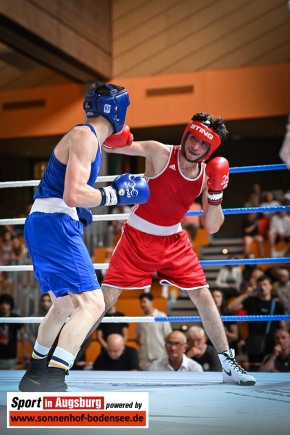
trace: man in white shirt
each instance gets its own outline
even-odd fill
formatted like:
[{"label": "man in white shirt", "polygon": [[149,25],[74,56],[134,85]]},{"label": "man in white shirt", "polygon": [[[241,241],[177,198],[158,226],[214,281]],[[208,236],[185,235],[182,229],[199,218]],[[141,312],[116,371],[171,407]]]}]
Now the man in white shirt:
[{"label": "man in white shirt", "polygon": [[[171,326],[169,322],[164,322],[152,323],[138,323],[135,332],[135,337],[136,341],[139,346],[139,352],[140,370],[147,370],[151,362],[166,355],[165,346],[166,337],[172,330]],[[145,316],[158,317],[167,317],[166,313],[158,310],[154,305],[154,298],[153,294],[149,292],[150,293],[143,293],[139,296],[141,308],[142,308]]]},{"label": "man in white shirt", "polygon": [[165,345],[167,356],[154,361],[149,367],[149,371],[178,371],[182,372],[187,371],[191,371],[202,372],[203,370],[202,366],[196,362],[186,356],[184,353],[186,349],[187,341],[185,336],[182,332],[178,331],[171,331],[166,338]]},{"label": "man in white shirt", "polygon": [[[269,240],[271,251],[271,256],[274,257],[282,256],[286,255],[290,247],[290,217],[285,210],[274,215],[271,220],[270,227],[269,236]],[[281,251],[276,251],[275,246],[278,241],[284,241],[287,247]]]}]

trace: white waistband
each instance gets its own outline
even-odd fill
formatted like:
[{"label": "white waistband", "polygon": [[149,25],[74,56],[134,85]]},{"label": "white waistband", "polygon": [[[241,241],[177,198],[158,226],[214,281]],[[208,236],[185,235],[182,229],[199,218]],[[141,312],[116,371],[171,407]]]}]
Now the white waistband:
[{"label": "white waistband", "polygon": [[34,202],[31,209],[30,213],[36,212],[51,213],[65,213],[72,217],[73,219],[78,220],[79,220],[76,209],[75,207],[68,207],[64,201],[60,198],[37,198]]},{"label": "white waistband", "polygon": [[171,226],[162,226],[156,225],[147,221],[142,218],[131,212],[130,211],[129,217],[127,221],[128,225],[132,226],[134,228],[146,233],[159,236],[165,236],[174,234],[179,232],[183,230],[182,229],[181,223]]}]

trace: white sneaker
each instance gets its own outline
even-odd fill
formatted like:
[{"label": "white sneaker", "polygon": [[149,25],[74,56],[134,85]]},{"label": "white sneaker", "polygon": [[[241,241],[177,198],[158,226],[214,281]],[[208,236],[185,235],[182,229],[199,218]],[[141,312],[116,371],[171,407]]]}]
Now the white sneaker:
[{"label": "white sneaker", "polygon": [[256,379],[250,375],[239,365],[235,359],[235,352],[233,349],[229,349],[228,351],[218,354],[223,370],[223,383],[235,383],[242,386],[250,386],[256,384]]}]

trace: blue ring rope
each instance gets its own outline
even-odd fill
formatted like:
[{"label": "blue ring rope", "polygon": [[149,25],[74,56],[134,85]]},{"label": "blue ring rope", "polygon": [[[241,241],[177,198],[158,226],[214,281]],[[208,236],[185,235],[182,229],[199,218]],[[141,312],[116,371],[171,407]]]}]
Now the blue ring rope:
[{"label": "blue ring rope", "polygon": [[226,260],[228,259],[212,260],[201,260],[200,262],[201,266],[205,267],[208,266],[213,266],[234,265],[239,265],[260,264],[282,264],[289,263],[290,261],[290,257],[282,257],[278,258],[265,258],[243,259],[232,259]]},{"label": "blue ring rope", "polygon": [[[237,214],[259,213],[268,212],[276,213],[277,212],[290,211],[290,206],[273,206],[271,207],[253,207],[235,208],[223,209],[223,211],[224,215]],[[203,210],[194,210],[192,211],[188,211],[184,214],[187,216],[199,216],[203,215]]]},{"label": "blue ring rope", "polygon": [[[255,315],[233,316],[221,316],[221,318],[224,322],[237,321],[243,321],[241,322],[250,321],[271,321],[290,320],[290,314],[286,315]],[[169,317],[155,317],[155,322],[159,323],[164,322],[201,322],[200,316],[171,316]]]},{"label": "blue ring rope", "polygon": [[238,173],[255,172],[268,171],[279,170],[283,170],[288,169],[287,165],[285,164],[272,164],[270,165],[263,165],[251,166],[235,167],[231,167],[229,170],[230,173]]}]

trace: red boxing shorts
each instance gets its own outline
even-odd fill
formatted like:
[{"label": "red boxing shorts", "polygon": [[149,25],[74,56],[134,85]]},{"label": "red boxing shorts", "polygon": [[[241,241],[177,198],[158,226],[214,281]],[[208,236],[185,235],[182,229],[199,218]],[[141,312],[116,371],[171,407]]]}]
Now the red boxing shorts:
[{"label": "red boxing shorts", "polygon": [[150,286],[152,282],[152,273],[157,272],[160,284],[169,284],[185,290],[191,290],[203,287],[208,287],[204,273],[188,239],[186,232],[184,230],[175,234],[167,236],[158,236],[145,233],[130,226],[126,223],[123,227],[122,235],[114,251],[107,271],[102,284],[113,287],[125,289],[139,289]]}]

